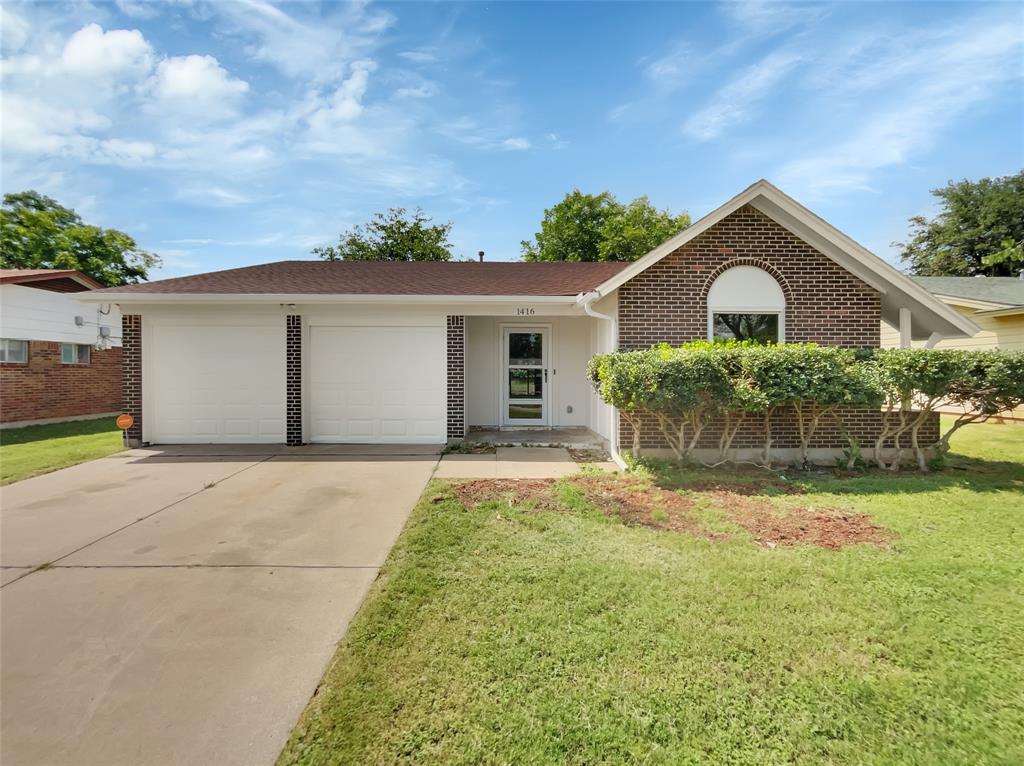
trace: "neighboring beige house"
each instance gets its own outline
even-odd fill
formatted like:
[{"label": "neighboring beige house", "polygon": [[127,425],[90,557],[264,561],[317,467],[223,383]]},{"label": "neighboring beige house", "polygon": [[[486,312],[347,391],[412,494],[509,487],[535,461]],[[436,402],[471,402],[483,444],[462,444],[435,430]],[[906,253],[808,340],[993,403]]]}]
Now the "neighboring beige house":
[{"label": "neighboring beige house", "polygon": [[[928,341],[912,341],[911,345],[938,348],[1024,350],[1024,278],[1004,277],[911,277],[915,281],[945,303],[970,319],[981,329],[973,337],[935,338]],[[901,345],[899,330],[883,320],[881,342],[882,347],[897,347]],[[1014,412],[1015,419],[1024,420],[1024,407]]]}]

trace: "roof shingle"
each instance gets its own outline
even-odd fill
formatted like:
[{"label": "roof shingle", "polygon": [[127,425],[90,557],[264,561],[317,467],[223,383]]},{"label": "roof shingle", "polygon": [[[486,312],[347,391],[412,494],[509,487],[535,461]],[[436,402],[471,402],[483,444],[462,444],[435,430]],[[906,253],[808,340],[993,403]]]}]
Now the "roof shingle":
[{"label": "roof shingle", "polygon": [[348,261],[283,261],[278,262],[111,288],[106,292],[149,294],[324,294],[494,296],[571,296],[590,291],[628,265],[624,262],[490,262],[370,262]]}]

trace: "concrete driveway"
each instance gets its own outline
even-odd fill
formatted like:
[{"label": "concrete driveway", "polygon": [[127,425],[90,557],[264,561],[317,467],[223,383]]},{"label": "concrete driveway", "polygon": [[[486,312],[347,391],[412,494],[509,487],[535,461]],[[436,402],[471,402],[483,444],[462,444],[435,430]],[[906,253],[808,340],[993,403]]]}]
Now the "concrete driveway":
[{"label": "concrete driveway", "polygon": [[3,576],[0,604],[2,722],[0,760],[5,766],[25,764],[269,764],[273,763],[438,461],[435,449],[271,448],[136,450],[10,485],[0,490],[0,554]]}]

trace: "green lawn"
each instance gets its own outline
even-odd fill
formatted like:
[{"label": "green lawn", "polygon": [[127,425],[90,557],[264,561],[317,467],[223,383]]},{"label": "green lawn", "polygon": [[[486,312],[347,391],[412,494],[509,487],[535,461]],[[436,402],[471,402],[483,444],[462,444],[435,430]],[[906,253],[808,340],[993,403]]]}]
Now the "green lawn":
[{"label": "green lawn", "polygon": [[106,416],[98,419],[33,426],[0,431],[0,484],[5,484],[115,453],[122,449],[122,433],[115,425],[113,416]]},{"label": "green lawn", "polygon": [[793,478],[807,494],[778,494],[788,481],[760,482],[756,473],[657,471],[653,480],[674,489],[696,478],[747,487],[747,500],[785,508],[834,508],[863,512],[897,536],[890,545],[764,547],[716,513],[710,493],[688,494],[709,527],[733,533],[725,541],[628,525],[597,510],[567,481],[555,486],[563,508],[542,511],[495,500],[465,511],[446,482],[430,484],[283,753],[280,764],[595,764],[1020,764],[1024,758],[1024,426],[982,425],[958,434],[951,468],[942,474],[834,478],[825,474]]}]

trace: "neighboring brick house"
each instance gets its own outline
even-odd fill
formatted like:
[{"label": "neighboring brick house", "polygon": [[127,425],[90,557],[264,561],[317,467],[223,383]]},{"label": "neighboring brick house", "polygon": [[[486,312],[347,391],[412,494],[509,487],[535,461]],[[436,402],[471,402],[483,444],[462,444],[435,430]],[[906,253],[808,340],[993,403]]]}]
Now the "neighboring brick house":
[{"label": "neighboring brick house", "polygon": [[[618,450],[621,426],[614,410],[598,400],[585,377],[586,362],[596,353],[704,338],[749,337],[767,342],[808,341],[854,347],[877,347],[882,320],[898,325],[904,343],[935,336],[966,337],[978,330],[972,322],[765,181],[760,181],[634,263],[530,263],[282,262],[111,289],[89,295],[87,301],[116,301],[125,313],[126,406],[137,419],[137,442],[316,442],[435,443],[461,439],[470,428],[590,428]],[[868,441],[881,414],[864,410],[849,419],[851,432]],[[797,446],[793,418],[783,413],[773,430],[781,450]],[[814,444],[823,457],[847,445],[845,436],[826,426]],[[737,437],[737,448],[754,450],[754,429]],[[643,443],[651,450],[661,447],[655,429],[648,429]]]},{"label": "neighboring brick house", "polygon": [[114,304],[80,303],[79,295],[103,286],[75,270],[0,270],[0,422],[4,427],[84,418],[117,412],[121,409],[122,387],[120,313]]}]

